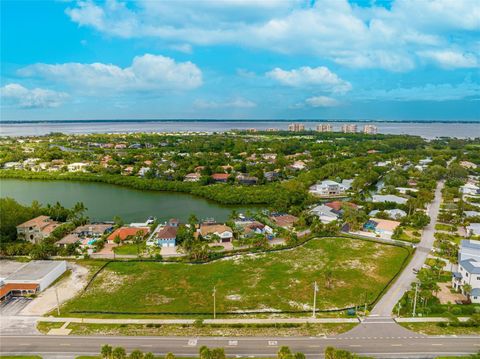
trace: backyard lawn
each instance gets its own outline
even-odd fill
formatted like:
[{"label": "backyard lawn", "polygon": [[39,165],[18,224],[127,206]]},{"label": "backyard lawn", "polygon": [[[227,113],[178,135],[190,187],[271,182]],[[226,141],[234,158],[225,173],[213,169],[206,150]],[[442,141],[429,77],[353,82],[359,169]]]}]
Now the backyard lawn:
[{"label": "backyard lawn", "polygon": [[301,247],[291,250],[230,258],[204,264],[192,264],[149,262],[111,262],[97,277],[90,288],[80,296],[66,303],[62,308],[62,315],[68,315],[75,311],[103,311],[145,313],[165,312],[186,313],[211,313],[213,306],[212,290],[216,287],[217,312],[238,311],[266,311],[283,310],[298,311],[311,309],[313,293],[312,286],[314,280],[318,282],[317,308],[324,309],[342,308],[364,303],[366,294],[369,302],[373,300],[400,268],[407,254],[406,249],[367,241],[344,238],[314,239]]}]

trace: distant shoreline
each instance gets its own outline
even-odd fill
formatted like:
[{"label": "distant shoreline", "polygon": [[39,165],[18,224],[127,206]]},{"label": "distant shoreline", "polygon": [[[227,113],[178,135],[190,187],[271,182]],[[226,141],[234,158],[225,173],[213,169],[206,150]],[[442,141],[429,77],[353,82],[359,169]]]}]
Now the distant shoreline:
[{"label": "distant shoreline", "polygon": [[358,120],[346,119],[261,119],[88,119],[86,120],[0,120],[0,125],[19,124],[39,124],[43,123],[58,124],[85,123],[144,123],[167,122],[177,122],[181,123],[190,122],[237,122],[242,123],[249,122],[253,123],[262,122],[279,122],[283,123],[302,122],[312,122],[341,123],[345,122],[358,123],[418,123],[427,124],[431,123],[454,124],[454,123],[471,124],[480,123],[480,119],[476,120],[389,120],[367,119]]}]

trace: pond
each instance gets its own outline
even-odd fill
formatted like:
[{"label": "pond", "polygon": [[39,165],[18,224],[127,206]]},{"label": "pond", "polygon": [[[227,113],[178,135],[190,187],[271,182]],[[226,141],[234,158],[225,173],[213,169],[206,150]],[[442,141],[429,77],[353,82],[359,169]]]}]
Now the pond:
[{"label": "pond", "polygon": [[77,202],[83,202],[88,209],[87,214],[93,221],[105,221],[112,220],[114,216],[118,216],[127,222],[143,222],[149,216],[154,216],[163,221],[173,217],[185,222],[191,214],[195,214],[199,219],[213,218],[218,221],[225,221],[233,209],[239,212],[246,209],[242,207],[221,205],[189,194],[153,191],[142,191],[109,184],[67,181],[51,181],[8,179],[0,179],[0,197],[10,197],[22,204],[29,205],[35,200],[43,204],[59,202],[66,207],[71,207]]}]

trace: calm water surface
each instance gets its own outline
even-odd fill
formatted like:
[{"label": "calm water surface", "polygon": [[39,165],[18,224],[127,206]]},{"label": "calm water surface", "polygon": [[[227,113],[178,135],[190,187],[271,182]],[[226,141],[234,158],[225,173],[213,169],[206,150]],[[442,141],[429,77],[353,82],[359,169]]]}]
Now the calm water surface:
[{"label": "calm water surface", "polygon": [[[236,129],[242,129],[255,128],[261,130],[272,128],[283,130],[287,129],[289,122],[281,121],[242,121],[238,120],[212,121],[159,121],[96,122],[92,121],[35,123],[11,123],[5,122],[0,125],[0,136],[20,136],[43,135],[53,132],[60,132],[70,134],[101,133],[152,132],[202,131],[207,132],[221,132]],[[473,123],[407,122],[356,122],[360,131],[365,124],[375,124],[378,128],[379,133],[388,134],[404,134],[417,135],[430,139],[443,136],[448,137],[467,138],[480,137],[480,122]],[[335,132],[339,131],[342,124],[351,122],[331,122],[318,120],[314,122],[302,122],[307,129],[314,129],[318,123],[331,123]]]},{"label": "calm water surface", "polygon": [[64,181],[48,181],[9,179],[1,179],[0,184],[0,197],[10,197],[16,199],[19,203],[28,204],[35,200],[43,204],[59,202],[66,207],[71,207],[77,202],[83,202],[88,209],[87,214],[92,220],[111,220],[115,216],[119,216],[127,222],[142,222],[149,216],[154,216],[163,221],[173,217],[186,221],[192,212],[200,219],[213,217],[218,221],[225,221],[233,208],[240,212],[242,208],[231,206],[222,206],[204,199],[186,194],[151,191],[141,191],[119,186],[99,183]]}]

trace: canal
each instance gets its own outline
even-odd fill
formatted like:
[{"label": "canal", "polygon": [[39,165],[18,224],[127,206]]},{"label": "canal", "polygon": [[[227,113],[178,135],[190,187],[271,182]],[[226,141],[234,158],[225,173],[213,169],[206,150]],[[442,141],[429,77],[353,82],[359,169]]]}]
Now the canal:
[{"label": "canal", "polygon": [[191,214],[195,214],[199,219],[213,218],[218,221],[225,221],[232,210],[241,211],[246,209],[236,206],[226,206],[187,194],[155,191],[142,191],[109,184],[67,181],[49,181],[10,179],[0,179],[0,197],[10,197],[22,204],[29,205],[35,200],[43,204],[53,204],[58,201],[65,207],[71,207],[77,202],[83,202],[88,209],[87,214],[92,221],[112,220],[113,216],[118,216],[127,222],[138,222],[143,221],[149,216],[154,216],[163,221],[172,218],[178,218],[182,221],[186,221]]}]

